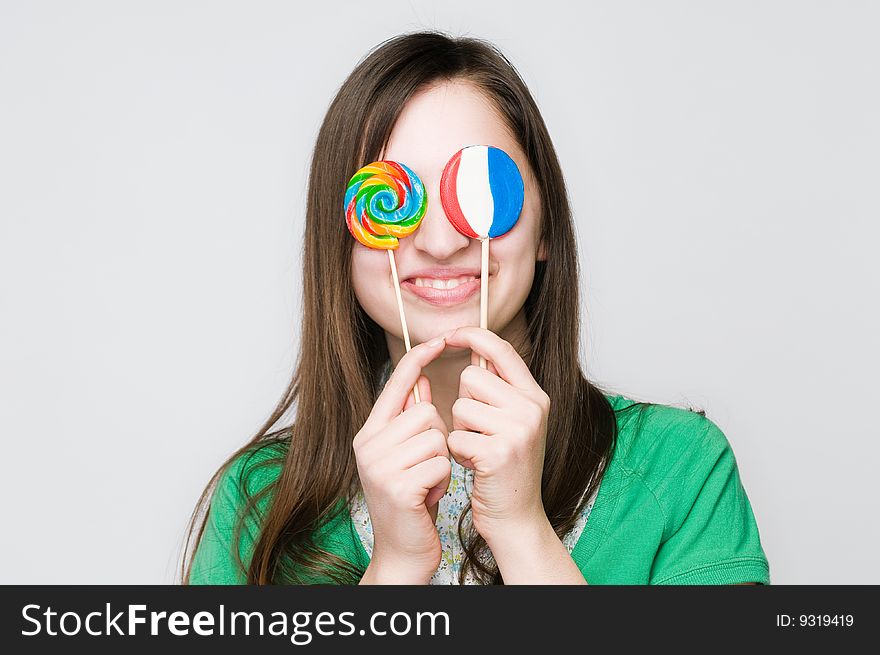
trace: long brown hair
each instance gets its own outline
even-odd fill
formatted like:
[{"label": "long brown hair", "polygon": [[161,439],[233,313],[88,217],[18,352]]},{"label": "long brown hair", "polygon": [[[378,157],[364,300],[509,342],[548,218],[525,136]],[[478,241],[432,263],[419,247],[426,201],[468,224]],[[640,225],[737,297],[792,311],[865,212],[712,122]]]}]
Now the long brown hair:
[{"label": "long brown hair", "polygon": [[[225,461],[203,490],[190,521],[181,569],[181,581],[188,584],[193,554],[204,531],[203,519],[191,549],[192,535],[208,495],[221,474],[239,457],[269,445],[282,445],[274,459],[282,471],[269,487],[247,499],[243,515],[251,513],[264,495],[272,493],[273,501],[262,519],[250,562],[239,562],[249,584],[300,583],[316,572],[338,583],[357,583],[364,570],[318,546],[312,534],[350,503],[358,475],[351,441],[366,420],[377,397],[379,375],[389,357],[383,329],[363,311],[350,284],[352,239],[346,230],[340,203],[351,172],[379,157],[406,102],[430,83],[448,80],[467,80],[491,98],[524,152],[536,179],[542,208],[540,235],[546,250],[546,261],[537,261],[533,285],[525,303],[530,349],[522,355],[536,380],[552,399],[541,490],[546,513],[560,539],[572,528],[581,509],[598,486],[618,438],[615,413],[599,387],[587,381],[579,361],[579,326],[578,259],[570,206],[558,158],[536,103],[511,62],[491,44],[472,38],[454,38],[434,31],[399,35],[377,46],[349,75],[331,102],[314,147],[308,186],[303,264],[303,315],[299,357],[293,379],[273,412],[254,437]],[[471,527],[466,535],[459,521],[459,535],[466,555],[460,573],[462,582],[469,566],[482,583],[504,584],[483,540]],[[296,411],[292,425],[272,431],[290,409]]]}]

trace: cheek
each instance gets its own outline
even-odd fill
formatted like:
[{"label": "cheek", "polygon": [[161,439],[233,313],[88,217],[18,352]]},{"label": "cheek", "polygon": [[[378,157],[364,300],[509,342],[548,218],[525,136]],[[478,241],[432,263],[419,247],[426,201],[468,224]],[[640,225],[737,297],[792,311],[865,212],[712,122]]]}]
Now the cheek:
[{"label": "cheek", "polygon": [[492,303],[499,309],[504,308],[505,313],[511,312],[515,314],[521,307],[529,293],[534,277],[535,252],[536,246],[532,237],[528,230],[517,233],[512,231],[504,237],[490,242],[490,257],[497,261],[499,269],[499,278],[500,293],[492,297]]},{"label": "cheek", "polygon": [[376,322],[385,327],[389,316],[394,317],[395,308],[388,256],[384,251],[371,249],[359,244],[352,251],[351,283],[357,300],[366,313]]}]

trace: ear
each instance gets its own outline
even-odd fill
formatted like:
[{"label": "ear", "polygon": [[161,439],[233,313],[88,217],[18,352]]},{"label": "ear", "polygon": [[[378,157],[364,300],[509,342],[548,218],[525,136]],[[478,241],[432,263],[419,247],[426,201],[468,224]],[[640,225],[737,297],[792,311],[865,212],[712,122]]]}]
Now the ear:
[{"label": "ear", "polygon": [[538,261],[546,261],[547,257],[546,250],[543,239],[541,239],[538,248],[536,257]]}]

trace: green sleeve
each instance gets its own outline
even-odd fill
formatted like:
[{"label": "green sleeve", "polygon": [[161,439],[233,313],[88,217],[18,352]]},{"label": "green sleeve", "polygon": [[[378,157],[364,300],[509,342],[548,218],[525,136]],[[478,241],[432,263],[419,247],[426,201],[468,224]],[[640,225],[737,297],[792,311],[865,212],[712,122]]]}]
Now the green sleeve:
[{"label": "green sleeve", "polygon": [[[237,561],[233,545],[233,536],[235,525],[242,513],[245,505],[243,489],[247,488],[249,495],[254,495],[269,484],[277,477],[281,464],[267,463],[257,466],[269,457],[269,448],[243,454],[236,459],[219,478],[213,494],[203,534],[194,556],[190,578],[190,585],[221,585],[246,584],[246,576]],[[238,545],[240,555],[245,565],[249,563],[254,544],[259,534],[258,516],[251,511],[244,523]],[[256,503],[259,511],[263,513],[267,511],[271,493]]]},{"label": "green sleeve", "polygon": [[[650,575],[650,584],[733,584],[747,582],[770,584],[769,565],[761,544],[758,528],[749,499],[741,482],[734,453],[725,435],[711,420],[696,414],[691,414],[668,433],[664,447],[665,456],[648,480],[666,520],[663,536],[652,565]],[[682,410],[675,410],[680,420]]]}]

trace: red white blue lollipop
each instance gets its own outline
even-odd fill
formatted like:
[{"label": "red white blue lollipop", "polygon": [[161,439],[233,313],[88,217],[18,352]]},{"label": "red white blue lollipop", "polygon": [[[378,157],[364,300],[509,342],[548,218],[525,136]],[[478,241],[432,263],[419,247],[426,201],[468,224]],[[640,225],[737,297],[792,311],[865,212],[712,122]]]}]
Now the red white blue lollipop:
[{"label": "red white blue lollipop", "polygon": [[[504,151],[493,146],[475,145],[466,147],[456,153],[447,163],[442,174],[440,186],[441,200],[446,216],[458,232],[471,238],[481,239],[482,245],[481,290],[481,311],[480,326],[485,329],[488,323],[488,268],[490,239],[503,236],[516,224],[522,210],[524,198],[524,185],[522,177],[513,159]],[[486,361],[481,355],[480,366],[486,368]]]},{"label": "red white blue lollipop", "polygon": [[522,177],[513,159],[504,151],[493,146],[477,145],[464,148],[456,153],[448,162],[441,177],[441,200],[448,219],[461,234],[477,239],[496,238],[507,233],[517,222],[523,205],[524,195],[524,185]]}]

